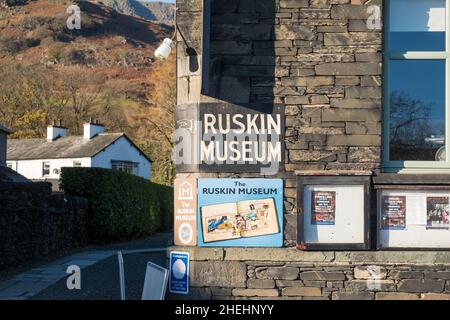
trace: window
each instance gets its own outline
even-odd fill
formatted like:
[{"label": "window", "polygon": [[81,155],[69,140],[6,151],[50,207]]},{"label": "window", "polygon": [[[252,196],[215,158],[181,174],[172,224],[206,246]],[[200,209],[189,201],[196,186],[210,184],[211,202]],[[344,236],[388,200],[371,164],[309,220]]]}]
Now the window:
[{"label": "window", "polygon": [[50,174],[50,162],[46,161],[42,163],[42,176],[46,176]]},{"label": "window", "polygon": [[449,20],[445,0],[392,0],[386,2],[388,17],[385,29],[385,56],[384,65],[385,69],[384,94],[384,166],[386,170],[417,170],[450,167],[450,158],[447,153],[450,148],[446,148],[447,141],[450,141],[450,132],[447,120],[449,116],[447,98],[448,40],[446,29]]},{"label": "window", "polygon": [[9,162],[8,161],[7,166],[8,168],[13,169],[13,163]]},{"label": "window", "polygon": [[132,162],[128,161],[114,161],[113,159],[112,164],[112,169],[115,170],[121,171],[132,174],[137,175],[138,175],[138,173],[139,163]]},{"label": "window", "polygon": [[73,161],[73,167],[82,167],[82,165],[81,161]]}]

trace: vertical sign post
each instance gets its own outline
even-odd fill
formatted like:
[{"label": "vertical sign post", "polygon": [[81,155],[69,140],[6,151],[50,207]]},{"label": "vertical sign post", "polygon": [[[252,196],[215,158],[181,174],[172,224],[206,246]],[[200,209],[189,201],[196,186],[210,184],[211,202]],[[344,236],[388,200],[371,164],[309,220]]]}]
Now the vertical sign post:
[{"label": "vertical sign post", "polygon": [[189,293],[189,252],[170,252],[170,280],[169,291],[172,293],[185,294]]},{"label": "vertical sign post", "polygon": [[197,242],[197,179],[193,178],[180,178],[175,180],[174,185],[174,228],[174,241],[175,245],[184,246],[195,246]]}]

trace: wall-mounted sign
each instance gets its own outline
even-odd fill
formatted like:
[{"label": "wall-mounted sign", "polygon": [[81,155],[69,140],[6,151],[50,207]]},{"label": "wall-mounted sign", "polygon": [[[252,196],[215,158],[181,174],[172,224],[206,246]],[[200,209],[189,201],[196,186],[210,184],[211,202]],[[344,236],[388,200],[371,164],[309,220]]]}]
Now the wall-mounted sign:
[{"label": "wall-mounted sign", "polygon": [[433,189],[433,187],[417,187],[417,191],[410,187],[408,190],[394,189],[390,186],[378,186],[378,249],[385,249],[450,248],[450,226],[449,222],[450,198],[450,190]]},{"label": "wall-mounted sign", "polygon": [[336,191],[313,191],[311,198],[312,202],[311,207],[312,212],[311,217],[311,224],[320,225],[335,225],[335,215],[336,195]]},{"label": "wall-mounted sign", "polygon": [[196,223],[197,215],[197,179],[193,178],[179,178],[174,181],[174,237],[174,245],[187,246],[195,246],[197,237],[197,227]]},{"label": "wall-mounted sign", "polygon": [[257,110],[237,105],[226,103],[203,103],[178,106],[176,111],[175,158],[178,172],[261,172],[265,174],[275,174],[283,170],[284,156],[284,132],[285,128],[284,109],[281,105],[260,106]]},{"label": "wall-mounted sign", "polygon": [[427,197],[427,228],[432,229],[449,229],[449,196],[442,196],[440,197]]},{"label": "wall-mounted sign", "polygon": [[324,176],[314,175],[299,175],[297,183],[297,205],[300,212],[298,216],[297,247],[302,250],[331,250],[352,249],[363,250],[369,248],[369,224],[370,202],[370,176],[357,176],[335,175]]},{"label": "wall-mounted sign", "polygon": [[382,196],[382,229],[404,229],[406,226],[406,196]]},{"label": "wall-mounted sign", "polygon": [[283,183],[281,179],[198,179],[198,246],[237,247],[281,247],[283,243]]},{"label": "wall-mounted sign", "polygon": [[170,252],[170,272],[169,291],[172,293],[185,294],[189,294],[189,253],[185,252]]}]

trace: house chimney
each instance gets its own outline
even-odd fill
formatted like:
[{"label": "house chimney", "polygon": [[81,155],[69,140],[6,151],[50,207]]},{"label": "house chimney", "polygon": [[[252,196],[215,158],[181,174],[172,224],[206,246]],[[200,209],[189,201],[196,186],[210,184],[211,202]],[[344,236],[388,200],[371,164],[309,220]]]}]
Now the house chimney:
[{"label": "house chimney", "polygon": [[94,122],[91,118],[90,121],[90,122],[84,124],[84,138],[85,140],[89,140],[98,135],[99,134],[103,133],[105,131],[104,126],[97,121]]},{"label": "house chimney", "polygon": [[63,126],[62,120],[59,120],[59,121],[58,125],[55,120],[53,123],[53,125],[49,125],[47,128],[47,141],[53,141],[60,137],[66,137],[67,135],[67,128]]}]

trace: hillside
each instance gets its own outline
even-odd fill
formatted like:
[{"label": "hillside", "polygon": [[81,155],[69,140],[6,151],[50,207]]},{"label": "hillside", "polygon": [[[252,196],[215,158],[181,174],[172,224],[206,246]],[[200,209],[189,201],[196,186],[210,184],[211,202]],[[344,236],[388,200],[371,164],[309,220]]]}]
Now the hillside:
[{"label": "hillside", "polygon": [[163,65],[170,70],[175,68],[175,61],[163,63],[154,60],[154,51],[164,38],[172,35],[173,27],[149,21],[136,16],[123,14],[99,2],[77,1],[81,9],[81,30],[68,30],[66,22],[70,14],[65,11],[73,1],[59,0],[29,0],[26,4],[13,6],[8,8],[0,7],[0,122],[13,130],[11,137],[44,137],[46,125],[56,119],[61,119],[68,128],[70,134],[78,134],[82,132],[81,123],[92,117],[105,124],[108,130],[125,132],[144,148],[161,139],[155,137],[144,120],[145,116],[151,119],[161,108],[152,99],[154,83],[152,71],[156,65]]},{"label": "hillside", "polygon": [[102,3],[112,8],[118,12],[124,14],[137,16],[144,19],[151,21],[165,24],[169,25],[173,25],[174,17],[174,6],[173,4],[158,2],[147,2],[132,0],[101,0]]},{"label": "hillside", "polygon": [[83,1],[79,2],[82,13],[82,30],[68,30],[66,26],[66,20],[68,16],[66,9],[71,2],[56,0],[40,0],[31,2],[23,6],[12,7],[8,10],[0,9],[0,65],[9,65],[18,64],[22,66],[45,67],[47,71],[56,72],[75,65],[89,73],[104,75],[106,84],[115,87],[133,102],[144,98],[148,90],[147,78],[154,61],[153,53],[163,38],[170,35],[172,31],[171,27],[153,23],[137,17],[118,13],[108,7],[98,3]]},{"label": "hillside", "polygon": [[142,4],[143,5],[147,7],[153,14],[158,22],[163,23],[168,25],[172,25],[174,24],[175,14],[175,5],[173,4],[161,2],[141,2]]}]

